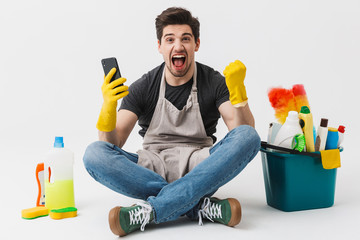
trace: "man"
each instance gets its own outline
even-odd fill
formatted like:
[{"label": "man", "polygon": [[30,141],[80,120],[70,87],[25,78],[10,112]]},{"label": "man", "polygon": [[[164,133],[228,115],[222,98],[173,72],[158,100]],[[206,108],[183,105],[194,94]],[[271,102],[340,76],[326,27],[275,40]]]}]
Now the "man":
[{"label": "man", "polygon": [[[183,8],[169,8],[161,13],[156,19],[156,26],[158,42],[158,49],[164,59],[164,63],[149,72],[132,84],[128,91],[128,86],[118,86],[126,81],[123,77],[109,83],[116,69],[111,70],[105,78],[102,88],[104,101],[97,125],[100,141],[93,143],[87,148],[84,158],[85,167],[93,178],[116,192],[146,201],[130,207],[114,207],[109,214],[109,222],[112,233],[122,236],[139,229],[143,231],[146,224],[152,221],[156,223],[174,220],[183,215],[187,216],[191,219],[198,219],[201,225],[204,218],[231,226],[237,225],[241,218],[241,208],[238,200],[231,198],[222,200],[211,197],[220,187],[235,177],[256,155],[260,147],[260,140],[254,128],[254,119],[248,104],[244,82],[246,67],[239,61],[232,62],[224,71],[225,81],[223,76],[208,66],[195,62],[195,53],[200,47],[199,30],[199,21]],[[137,121],[142,128],[139,133],[144,137],[143,148],[137,154],[126,152],[122,148]],[[220,114],[230,132],[219,142],[213,146],[216,139],[214,135]],[[116,114],[117,100],[123,98],[120,109]]]}]

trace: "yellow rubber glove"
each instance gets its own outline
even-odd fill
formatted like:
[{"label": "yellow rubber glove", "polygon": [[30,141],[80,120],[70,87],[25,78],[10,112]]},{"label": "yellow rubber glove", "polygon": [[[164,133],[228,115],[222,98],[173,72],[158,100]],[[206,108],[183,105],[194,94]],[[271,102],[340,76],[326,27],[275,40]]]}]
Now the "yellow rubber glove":
[{"label": "yellow rubber glove", "polygon": [[241,61],[237,60],[236,61],[231,63],[227,66],[223,72],[230,95],[230,100],[233,106],[235,107],[239,107],[244,106],[247,104],[247,100],[248,100],[244,83],[244,81],[246,73],[246,67]]},{"label": "yellow rubber glove", "polygon": [[113,68],[104,78],[104,82],[101,88],[103,96],[104,101],[101,110],[96,127],[99,130],[105,132],[110,132],[114,130],[116,126],[117,101],[122,98],[129,94],[128,90],[128,86],[122,85],[124,86],[118,86],[122,84],[127,80],[124,78],[119,78],[115,80],[110,83],[111,78],[112,78],[116,71],[116,68]]}]

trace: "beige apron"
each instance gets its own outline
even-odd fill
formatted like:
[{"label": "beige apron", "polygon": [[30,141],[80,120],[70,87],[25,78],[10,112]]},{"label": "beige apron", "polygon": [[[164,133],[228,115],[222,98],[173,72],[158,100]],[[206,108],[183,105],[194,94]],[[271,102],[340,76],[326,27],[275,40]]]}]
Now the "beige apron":
[{"label": "beige apron", "polygon": [[195,68],[191,92],[186,104],[182,110],[178,110],[174,105],[165,98],[165,91],[166,87],[165,80],[165,67],[162,75],[160,87],[159,98],[150,124],[144,137],[143,150],[138,150],[139,159],[137,164],[152,170],[157,173],[170,183],[182,177],[202,161],[209,156],[209,148],[213,145],[213,141],[211,137],[207,136],[201,116],[197,95],[197,89],[196,85],[197,79],[196,63]]}]

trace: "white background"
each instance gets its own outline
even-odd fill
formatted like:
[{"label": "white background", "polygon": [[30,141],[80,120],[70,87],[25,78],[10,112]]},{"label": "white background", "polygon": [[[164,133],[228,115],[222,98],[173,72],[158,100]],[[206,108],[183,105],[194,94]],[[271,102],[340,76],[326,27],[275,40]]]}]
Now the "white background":
[{"label": "white background", "polygon": [[[360,202],[359,180],[360,162],[358,145],[359,137],[359,118],[360,10],[360,2],[355,0],[329,1],[304,0],[300,1],[273,0],[249,1],[165,1],[65,0],[61,1],[35,0],[30,1],[19,0],[0,2],[0,150],[1,168],[0,181],[2,194],[1,209],[0,239],[116,239],[107,226],[107,216],[109,209],[116,205],[132,205],[136,200],[116,194],[92,180],[83,167],[82,157],[87,145],[98,138],[95,126],[102,102],[100,87],[103,79],[103,71],[99,59],[112,56],[117,57],[122,74],[127,80],[128,85],[162,62],[162,56],[158,53],[154,22],[156,16],[169,6],[180,6],[188,8],[201,22],[200,35],[201,45],[195,60],[211,66],[221,72],[229,62],[239,59],[247,66],[246,85],[251,108],[256,120],[256,127],[262,139],[266,140],[268,124],[274,120],[274,112],[267,98],[268,89],[275,86],[288,88],[297,83],[304,84],[317,127],[322,117],[329,118],[329,125],[333,127],[343,124],[346,128],[342,166],[338,171],[334,206],[330,208],[289,213],[285,213],[267,206],[262,174],[260,153],[241,174],[216,193],[218,197],[235,197],[241,201],[243,209],[243,221],[234,229],[217,224],[207,223],[202,227],[185,219],[161,225],[148,225],[146,233],[134,233],[128,238],[187,239],[195,238],[206,239],[220,238],[235,239],[319,239],[349,239],[360,234],[359,226]],[[37,187],[34,174],[36,165],[51,146],[56,135],[64,136],[65,146],[75,152],[74,176],[76,204],[79,216],[75,218],[56,221],[47,217],[29,221],[21,219],[21,210],[35,206]],[[142,140],[136,126],[124,148],[133,152],[141,147]],[[216,136],[222,138],[227,131],[221,119]]]}]

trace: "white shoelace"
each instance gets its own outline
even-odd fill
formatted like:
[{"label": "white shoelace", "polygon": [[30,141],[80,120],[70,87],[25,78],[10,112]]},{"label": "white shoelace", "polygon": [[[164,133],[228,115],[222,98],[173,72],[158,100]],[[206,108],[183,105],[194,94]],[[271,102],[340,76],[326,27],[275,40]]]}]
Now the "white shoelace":
[{"label": "white shoelace", "polygon": [[222,218],[221,207],[221,205],[215,203],[211,203],[210,200],[210,198],[205,198],[200,210],[198,212],[199,220],[199,224],[200,226],[203,225],[202,218],[205,217],[211,221],[214,222],[212,219],[213,218]]},{"label": "white shoelace", "polygon": [[141,224],[140,230],[143,231],[145,230],[145,225],[149,223],[152,210],[151,204],[145,203],[140,202],[136,204],[139,206],[139,207],[129,212],[130,218],[130,225],[138,224],[142,223]]}]

